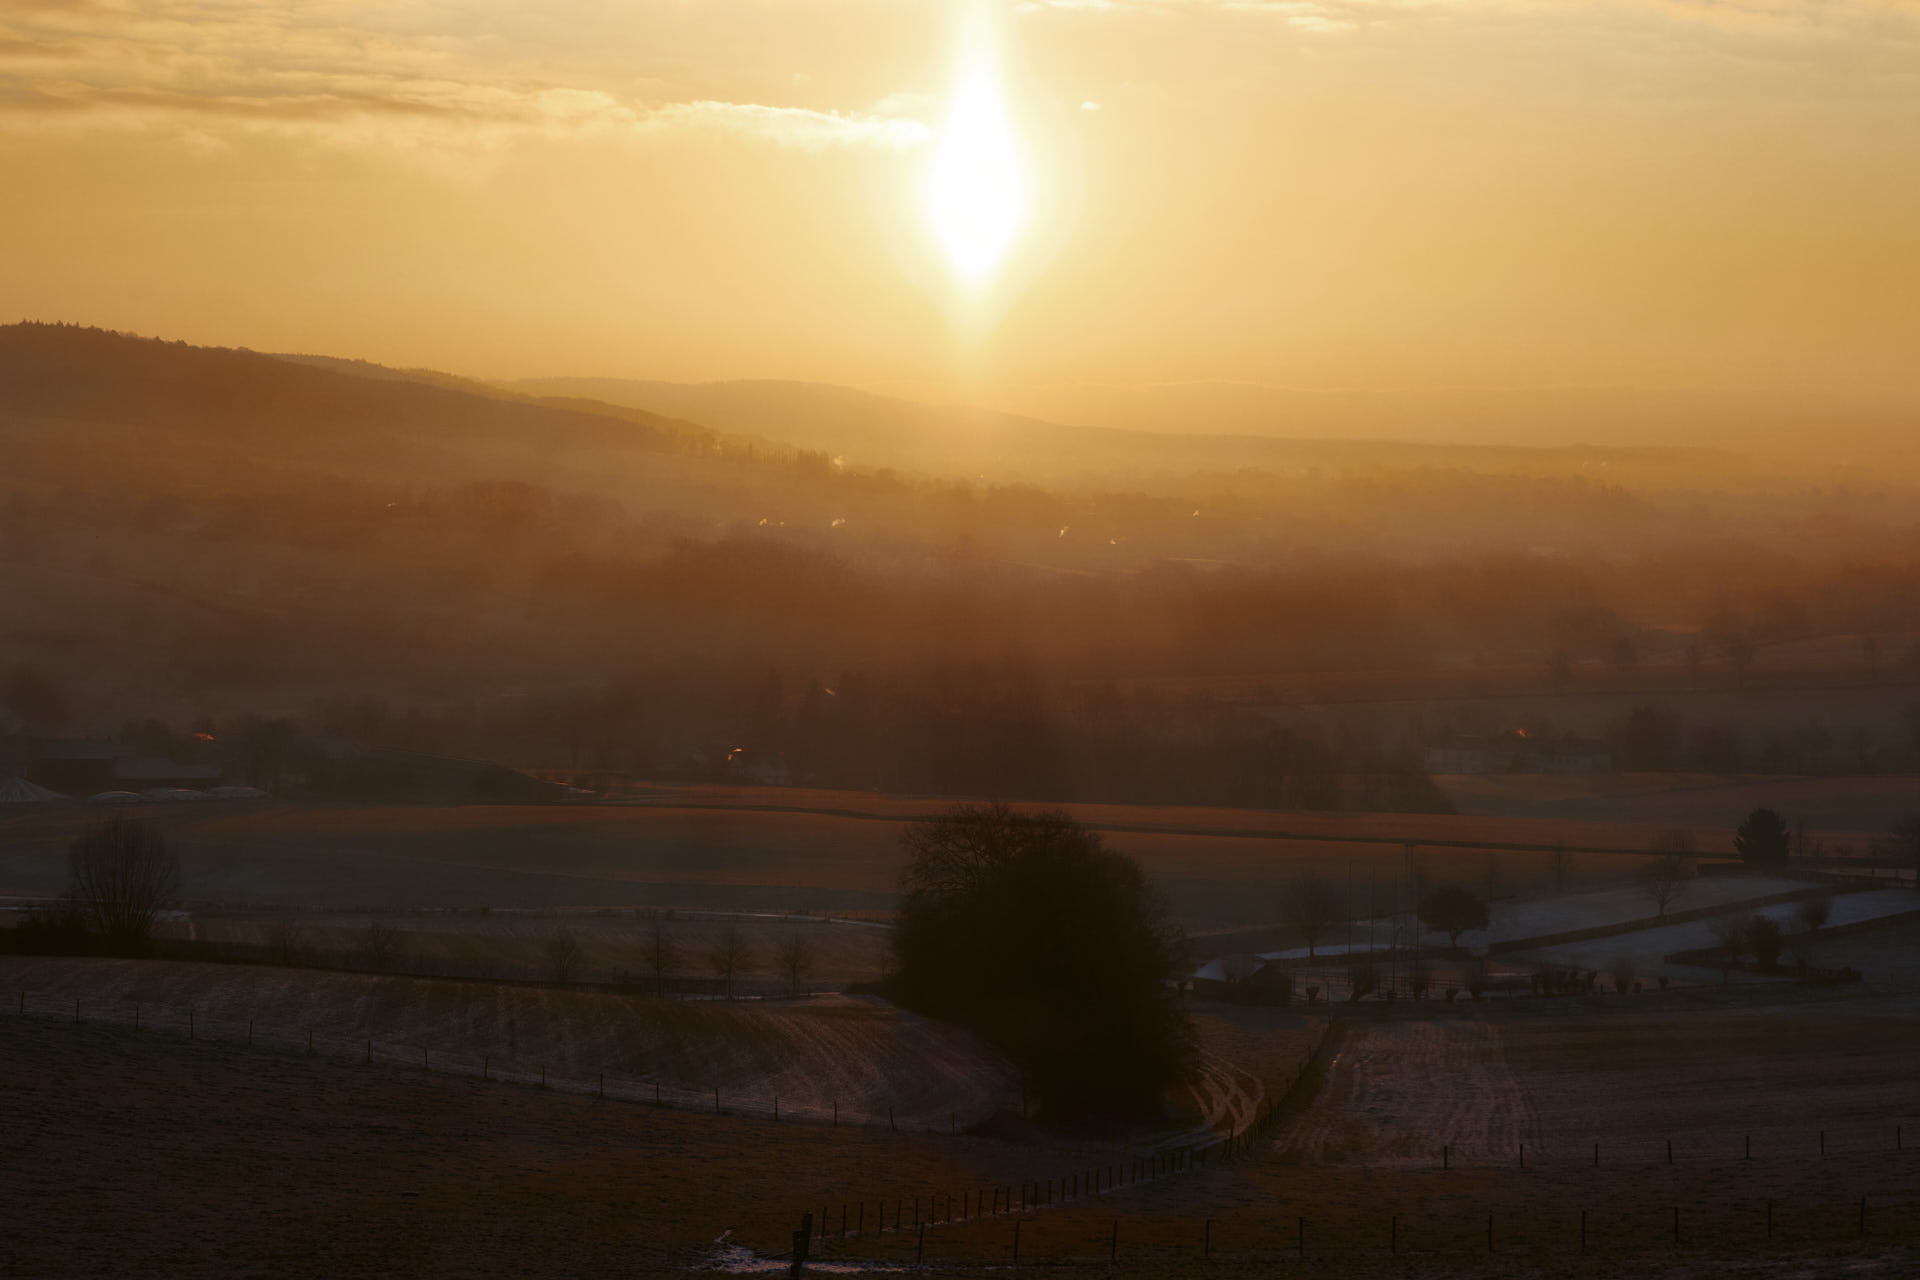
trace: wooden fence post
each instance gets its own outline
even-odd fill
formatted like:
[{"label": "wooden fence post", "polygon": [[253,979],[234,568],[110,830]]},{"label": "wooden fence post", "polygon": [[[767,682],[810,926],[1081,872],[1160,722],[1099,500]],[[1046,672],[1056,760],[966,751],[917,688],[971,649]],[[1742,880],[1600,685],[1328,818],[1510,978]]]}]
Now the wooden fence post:
[{"label": "wooden fence post", "polygon": [[793,1234],[791,1259],[789,1271],[790,1280],[799,1280],[804,1275],[808,1252],[812,1234],[812,1211],[803,1211],[800,1226]]},{"label": "wooden fence post", "polygon": [[1210,1259],[1211,1233],[1212,1219],[1208,1218],[1205,1222],[1203,1238],[1203,1259]]},{"label": "wooden fence post", "polygon": [[922,1265],[924,1253],[925,1224],[923,1220],[919,1225],[917,1237],[915,1267]]},{"label": "wooden fence post", "polygon": [[1579,1247],[1582,1254],[1586,1253],[1586,1240],[1587,1210],[1583,1207],[1580,1213],[1579,1242]]},{"label": "wooden fence post", "polygon": [[1016,1219],[1013,1244],[1013,1266],[1017,1271],[1019,1264],[1020,1237],[1023,1219]]},{"label": "wooden fence post", "polygon": [[1117,1263],[1117,1251],[1119,1220],[1113,1219],[1110,1240],[1110,1265]]},{"label": "wooden fence post", "polygon": [[1304,1217],[1297,1217],[1297,1257],[1304,1258]]}]

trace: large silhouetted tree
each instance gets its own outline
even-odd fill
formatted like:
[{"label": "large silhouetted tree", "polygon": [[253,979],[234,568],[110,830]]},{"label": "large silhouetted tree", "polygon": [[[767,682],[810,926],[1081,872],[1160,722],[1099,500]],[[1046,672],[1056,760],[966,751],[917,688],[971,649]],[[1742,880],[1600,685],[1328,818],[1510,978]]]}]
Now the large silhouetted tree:
[{"label": "large silhouetted tree", "polygon": [[1045,1114],[1062,1120],[1090,1114],[1140,1114],[1154,1111],[1166,1090],[1187,1078],[1194,1050],[1192,1029],[1176,994],[1185,948],[1160,896],[1134,861],[1105,847],[1099,835],[1058,813],[1024,813],[999,806],[963,806],[913,824],[902,837],[909,858],[894,941],[898,962],[897,985],[904,1004],[969,1027],[1003,1050],[1021,1071],[1027,1094]]}]

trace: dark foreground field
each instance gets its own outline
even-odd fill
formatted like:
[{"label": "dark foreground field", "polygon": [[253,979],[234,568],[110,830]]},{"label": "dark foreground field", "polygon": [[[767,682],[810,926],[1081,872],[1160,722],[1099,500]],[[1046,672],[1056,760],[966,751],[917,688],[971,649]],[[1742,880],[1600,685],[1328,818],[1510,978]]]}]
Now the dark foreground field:
[{"label": "dark foreground field", "polygon": [[[772,1267],[802,1207],[827,1206],[832,1237],[815,1245],[821,1262],[861,1270],[910,1268],[921,1245],[914,1208],[1112,1164],[1118,1149],[1091,1143],[859,1131],[678,1111],[375,1065],[13,1015],[0,1018],[0,1275],[613,1275]],[[1693,1021],[1670,1055],[1662,1028],[1636,1020],[1471,1021],[1346,1029],[1301,1102],[1241,1161],[1121,1187],[1055,1207],[934,1227],[924,1237],[925,1264],[946,1275],[1008,1269],[1018,1222],[1022,1266],[1146,1275],[1899,1276],[1920,1265],[1920,1156],[1892,1127],[1914,1109],[1899,1064],[1913,1061],[1917,1023],[1901,1008],[1860,1022],[1811,1009],[1773,1021],[1739,1009]],[[1431,1140],[1457,1129],[1535,1135],[1547,1143],[1523,1169],[1495,1141],[1469,1143],[1451,1168],[1435,1167]],[[1654,1139],[1691,1083],[1709,1103],[1713,1134],[1687,1131],[1673,1165]],[[1750,1162],[1731,1135],[1796,1095],[1816,1075],[1815,1106],[1766,1126]],[[1607,1148],[1598,1170],[1568,1135],[1591,1115]],[[1817,1154],[1815,1109],[1838,1117],[1828,1156]],[[1505,1127],[1475,1081],[1510,1090]],[[1602,1069],[1591,1078],[1565,1074],[1583,1058]],[[1723,1031],[1728,1057],[1708,1069]]]}]

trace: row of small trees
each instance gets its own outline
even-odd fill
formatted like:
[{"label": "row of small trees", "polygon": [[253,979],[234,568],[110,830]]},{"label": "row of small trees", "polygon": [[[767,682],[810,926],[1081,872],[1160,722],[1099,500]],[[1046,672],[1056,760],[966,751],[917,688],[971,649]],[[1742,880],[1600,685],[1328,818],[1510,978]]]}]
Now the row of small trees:
[{"label": "row of small trees", "polygon": [[[1281,919],[1307,943],[1310,958],[1315,955],[1317,946],[1332,928],[1350,917],[1330,884],[1322,876],[1307,874],[1291,879],[1281,898]],[[1485,930],[1490,922],[1487,900],[1461,885],[1445,885],[1429,889],[1421,894],[1415,907],[1418,918],[1429,930],[1448,934],[1451,946],[1457,948],[1460,934]]]},{"label": "row of small trees", "polygon": [[[790,931],[773,945],[770,955],[763,955],[747,931],[732,923],[722,926],[702,950],[686,945],[663,925],[655,924],[638,946],[639,971],[646,975],[656,995],[663,997],[691,969],[703,964],[729,1000],[735,996],[737,982],[762,970],[764,960],[788,984],[792,996],[800,996],[815,967],[815,948],[804,932]],[[547,978],[564,986],[580,978],[586,962],[586,950],[574,930],[561,926],[544,935],[540,947]],[[369,970],[387,973],[401,967],[405,932],[380,920],[370,921],[361,936],[360,951]],[[300,942],[297,927],[285,923],[276,930],[271,948],[280,963],[292,963]]]}]

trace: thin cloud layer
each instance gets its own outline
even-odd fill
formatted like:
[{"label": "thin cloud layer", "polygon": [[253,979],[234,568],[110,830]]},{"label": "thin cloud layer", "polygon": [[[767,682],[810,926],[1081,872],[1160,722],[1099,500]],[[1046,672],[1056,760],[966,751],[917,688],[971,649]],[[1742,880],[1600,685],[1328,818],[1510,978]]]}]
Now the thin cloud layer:
[{"label": "thin cloud layer", "polygon": [[268,135],[352,148],[492,150],[524,140],[729,134],[809,151],[846,147],[909,148],[926,139],[928,128],[913,116],[621,93],[611,88],[554,83],[513,73],[503,58],[462,39],[370,33],[352,26],[356,5],[318,5],[311,19],[259,4],[170,4],[131,6],[99,0],[27,1],[0,20],[0,129],[77,132],[107,130],[174,135],[204,147],[233,137]]}]

